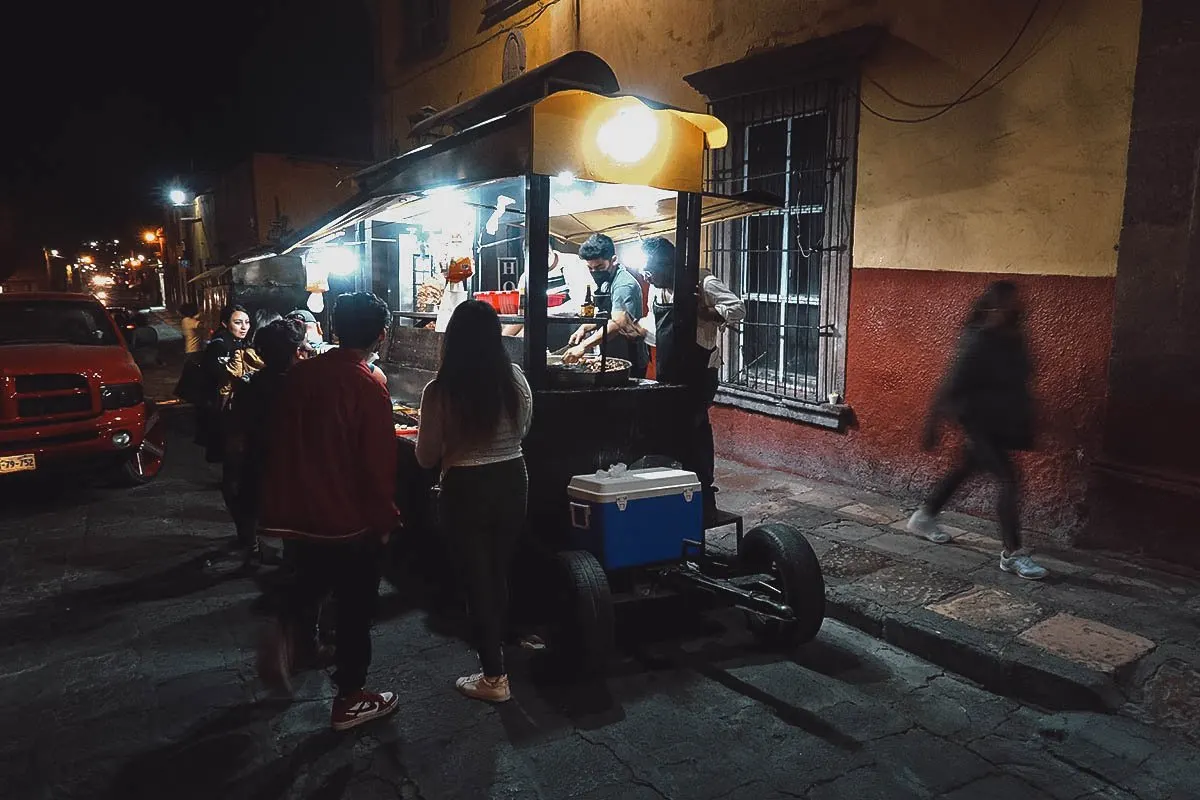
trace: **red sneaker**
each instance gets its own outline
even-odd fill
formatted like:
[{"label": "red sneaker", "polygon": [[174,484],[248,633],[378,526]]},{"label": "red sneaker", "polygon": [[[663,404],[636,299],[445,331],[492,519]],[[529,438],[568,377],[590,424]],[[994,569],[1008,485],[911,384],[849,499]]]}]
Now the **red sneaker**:
[{"label": "red sneaker", "polygon": [[339,697],[334,700],[332,715],[332,726],[334,730],[343,731],[388,715],[398,708],[398,698],[393,692],[374,693],[363,690],[345,697]]}]

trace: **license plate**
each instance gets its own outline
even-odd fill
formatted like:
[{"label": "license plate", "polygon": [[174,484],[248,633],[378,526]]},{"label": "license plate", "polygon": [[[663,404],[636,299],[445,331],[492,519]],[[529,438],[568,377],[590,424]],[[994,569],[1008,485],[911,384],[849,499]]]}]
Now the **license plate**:
[{"label": "license plate", "polygon": [[26,471],[32,471],[36,470],[36,458],[35,454],[21,454],[10,456],[0,456],[0,474],[12,473]]}]

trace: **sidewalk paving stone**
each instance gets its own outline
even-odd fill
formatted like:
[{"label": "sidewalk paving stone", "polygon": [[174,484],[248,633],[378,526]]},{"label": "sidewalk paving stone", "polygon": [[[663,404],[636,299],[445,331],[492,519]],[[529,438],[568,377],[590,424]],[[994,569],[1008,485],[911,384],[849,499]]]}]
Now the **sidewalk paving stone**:
[{"label": "sidewalk paving stone", "polygon": [[859,502],[850,504],[836,509],[838,514],[863,522],[874,525],[888,525],[906,516],[901,509],[895,507],[877,506]]},{"label": "sidewalk paving stone", "polygon": [[1015,635],[1025,631],[1043,618],[1047,612],[1035,603],[1025,601],[1010,593],[994,588],[976,586],[973,590],[927,606],[929,610],[979,629],[996,633]]},{"label": "sidewalk paving stone", "polygon": [[893,565],[861,577],[852,584],[853,590],[865,598],[894,606],[922,606],[964,592],[972,587],[968,581],[948,576],[921,565],[904,563]]},{"label": "sidewalk paving stone", "polygon": [[921,537],[910,534],[884,533],[863,543],[872,549],[904,557],[911,556],[919,552],[939,546]]},{"label": "sidewalk paving stone", "polygon": [[826,577],[846,579],[860,577],[893,565],[895,560],[885,555],[853,547],[835,542],[826,552],[821,561],[822,572]]},{"label": "sidewalk paving stone", "polygon": [[799,498],[800,502],[813,507],[834,510],[848,505],[854,502],[853,498],[847,495],[829,491],[824,489],[814,489],[806,492]]},{"label": "sidewalk paving stone", "polygon": [[1022,633],[1019,638],[1026,642],[1037,645],[1065,659],[1106,672],[1113,672],[1131,664],[1154,649],[1156,643],[1144,637],[1093,620],[1082,618],[1066,613],[1059,613]]},{"label": "sidewalk paving stone", "polygon": [[820,526],[815,531],[816,535],[845,542],[859,542],[882,535],[882,531],[877,528],[851,521],[837,521]]}]

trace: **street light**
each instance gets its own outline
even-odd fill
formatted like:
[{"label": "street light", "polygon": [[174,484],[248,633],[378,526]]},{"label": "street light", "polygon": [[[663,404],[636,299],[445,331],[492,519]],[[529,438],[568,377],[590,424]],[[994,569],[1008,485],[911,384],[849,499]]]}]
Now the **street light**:
[{"label": "street light", "polygon": [[156,243],[158,239],[158,234],[154,231],[148,230],[143,233],[143,241],[148,244],[152,244]]},{"label": "street light", "polygon": [[183,190],[177,188],[170,191],[169,198],[172,203],[177,206],[181,206],[186,204],[188,199],[187,193]]}]

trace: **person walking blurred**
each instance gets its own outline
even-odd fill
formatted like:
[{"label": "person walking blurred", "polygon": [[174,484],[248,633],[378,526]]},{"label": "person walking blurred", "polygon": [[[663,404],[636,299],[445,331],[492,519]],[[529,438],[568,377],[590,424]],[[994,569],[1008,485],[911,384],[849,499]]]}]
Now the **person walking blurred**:
[{"label": "person walking blurred", "polygon": [[456,679],[456,688],[467,697],[501,703],[512,698],[502,648],[508,632],[509,587],[508,578],[514,549],[525,526],[528,480],[521,444],[532,423],[532,393],[523,372],[511,362],[503,345],[499,317],[492,307],[479,301],[468,301],[455,308],[445,333],[442,359],[437,375],[423,391],[416,457],[422,468],[441,467],[440,519],[467,589],[470,615],[482,672]]},{"label": "person walking blurred", "polygon": [[1011,452],[1032,449],[1033,441],[1034,407],[1030,387],[1032,367],[1022,323],[1022,311],[1017,287],[1009,281],[994,282],[975,302],[959,338],[957,354],[939,387],[924,429],[922,445],[927,452],[938,444],[940,424],[945,420],[953,420],[962,428],[966,439],[958,464],[943,478],[909,520],[907,529],[935,543],[949,542],[952,537],[937,524],[938,515],[965,480],[979,472],[988,472],[1000,483],[997,510],[1003,545],[999,565],[1002,570],[1032,581],[1046,577],[1047,570],[1036,563],[1022,547],[1019,516],[1020,480]]}]

